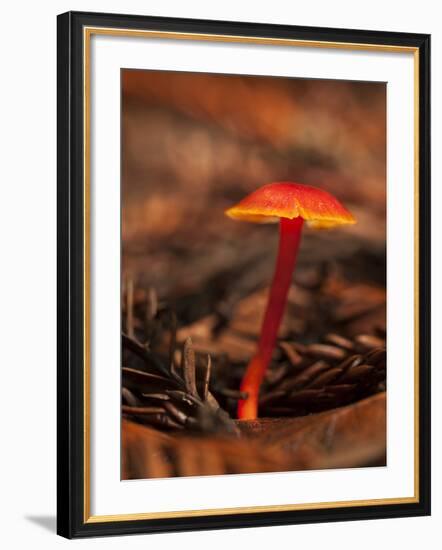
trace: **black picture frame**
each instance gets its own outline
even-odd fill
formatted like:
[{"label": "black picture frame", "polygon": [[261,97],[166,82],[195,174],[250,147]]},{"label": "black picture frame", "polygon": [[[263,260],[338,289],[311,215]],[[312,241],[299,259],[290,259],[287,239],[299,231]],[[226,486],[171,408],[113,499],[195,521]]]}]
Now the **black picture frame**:
[{"label": "black picture frame", "polygon": [[[67,538],[259,526],[429,515],[430,511],[430,35],[418,34],[215,21],[93,13],[69,12],[58,16],[57,63],[58,198],[57,202],[58,214],[58,277],[57,300],[58,325],[57,450],[58,457],[57,508],[57,533]],[[419,384],[419,439],[418,498],[415,502],[302,510],[134,520],[88,521],[85,515],[84,422],[85,387],[84,382],[84,177],[84,77],[83,34],[85,27],[105,27],[187,33],[196,33],[348,43],[413,47],[419,59],[419,103],[418,107],[419,121],[418,133],[419,149],[419,259]]]}]

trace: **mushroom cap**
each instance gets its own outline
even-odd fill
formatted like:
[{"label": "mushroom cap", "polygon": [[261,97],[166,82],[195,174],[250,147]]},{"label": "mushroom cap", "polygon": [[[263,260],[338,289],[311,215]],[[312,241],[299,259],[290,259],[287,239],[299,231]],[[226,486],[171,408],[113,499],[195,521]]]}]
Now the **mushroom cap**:
[{"label": "mushroom cap", "polygon": [[327,192],[312,186],[289,182],[278,182],[265,185],[248,195],[238,203],[225,211],[226,215],[234,219],[258,223],[273,223],[278,222],[280,218],[294,219],[301,216],[310,226],[318,228],[327,228],[344,224],[353,224],[357,222],[352,215],[337,199]]}]

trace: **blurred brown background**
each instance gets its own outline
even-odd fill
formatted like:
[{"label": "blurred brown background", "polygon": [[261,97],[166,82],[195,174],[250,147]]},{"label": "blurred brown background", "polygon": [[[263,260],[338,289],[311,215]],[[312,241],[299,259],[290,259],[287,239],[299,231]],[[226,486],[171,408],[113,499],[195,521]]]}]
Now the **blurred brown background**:
[{"label": "blurred brown background", "polygon": [[[358,225],[327,231],[305,230],[299,262],[303,265],[356,256],[362,251],[373,256],[371,279],[381,283],[385,282],[385,252],[386,88],[384,83],[370,83],[129,70],[123,70],[122,78],[122,195],[123,276],[129,275],[140,288],[154,287],[162,299],[177,303],[178,314],[190,321],[208,312],[221,298],[229,280],[245,280],[246,293],[268,283],[273,266],[277,235],[276,226],[235,222],[223,216],[225,209],[259,186],[274,181],[289,180],[321,187],[337,196],[357,218]],[[205,295],[195,312],[189,309],[190,297]]]}]

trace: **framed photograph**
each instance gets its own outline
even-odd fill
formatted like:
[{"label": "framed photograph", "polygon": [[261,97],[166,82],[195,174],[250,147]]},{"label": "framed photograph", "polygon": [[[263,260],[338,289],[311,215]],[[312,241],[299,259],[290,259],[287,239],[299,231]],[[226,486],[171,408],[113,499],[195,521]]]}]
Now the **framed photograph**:
[{"label": "framed photograph", "polygon": [[430,35],[72,12],[58,16],[58,533],[67,538],[425,515],[430,514]]}]

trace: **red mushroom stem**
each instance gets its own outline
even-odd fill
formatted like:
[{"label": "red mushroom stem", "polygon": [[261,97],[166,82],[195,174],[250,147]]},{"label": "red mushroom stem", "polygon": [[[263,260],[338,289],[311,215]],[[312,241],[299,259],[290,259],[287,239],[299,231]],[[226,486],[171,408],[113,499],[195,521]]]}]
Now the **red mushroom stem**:
[{"label": "red mushroom stem", "polygon": [[300,216],[293,219],[280,218],[280,234],[277,260],[260,335],[257,352],[251,360],[248,366],[241,385],[241,391],[247,392],[248,398],[239,401],[238,408],[238,419],[256,419],[258,411],[258,405],[259,389],[272,355],[281,321],[284,311],[295,265],[301,238],[303,220]]}]

